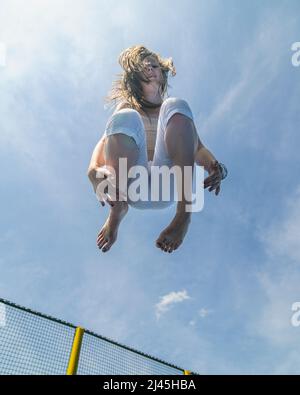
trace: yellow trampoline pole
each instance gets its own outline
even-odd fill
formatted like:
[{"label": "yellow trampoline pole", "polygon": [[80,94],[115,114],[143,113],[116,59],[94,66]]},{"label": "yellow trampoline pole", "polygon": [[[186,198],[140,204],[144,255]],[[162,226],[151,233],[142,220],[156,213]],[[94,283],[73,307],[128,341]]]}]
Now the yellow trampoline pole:
[{"label": "yellow trampoline pole", "polygon": [[80,353],[83,335],[84,333],[84,329],[80,327],[77,327],[75,333],[72,347],[70,355],[69,362],[67,370],[67,375],[76,375],[77,371]]}]

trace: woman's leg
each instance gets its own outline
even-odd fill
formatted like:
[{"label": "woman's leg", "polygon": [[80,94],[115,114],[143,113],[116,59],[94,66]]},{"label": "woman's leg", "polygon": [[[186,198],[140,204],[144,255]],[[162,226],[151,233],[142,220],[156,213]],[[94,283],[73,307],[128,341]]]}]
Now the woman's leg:
[{"label": "woman's leg", "polygon": [[[115,172],[116,176],[116,186],[119,187],[119,174],[120,166],[119,159],[123,158],[127,160],[127,179],[129,169],[136,164],[138,159],[139,153],[139,148],[134,139],[134,138],[122,133],[117,133],[107,137],[106,142],[104,148],[104,153],[105,165],[113,168]],[[114,202],[114,204],[118,203],[119,196],[117,187],[116,195],[117,201]]]},{"label": "woman's leg", "polygon": [[[163,111],[161,120],[164,140],[164,146],[162,145],[160,150],[158,150],[166,163],[170,160],[173,166],[178,166],[180,170],[176,183],[177,187],[181,185],[181,190],[177,190],[178,195],[178,199],[175,216],[171,222],[161,233],[156,241],[156,245],[164,251],[171,252],[177,249],[182,242],[188,229],[191,219],[191,213],[186,211],[186,204],[191,205],[192,189],[192,178],[194,166],[194,159],[198,144],[198,135],[193,121],[191,112],[186,102],[180,99],[170,98]],[[185,166],[190,166],[191,174],[188,171],[185,176],[184,169]]]},{"label": "woman's leg", "polygon": [[[127,166],[128,170],[135,165],[138,157],[138,147],[134,140],[127,135],[119,133],[121,134],[114,134],[107,137],[104,150],[105,159],[106,165],[110,166],[114,169],[116,176],[116,186],[119,186],[119,158],[127,158]],[[117,234],[120,223],[128,211],[128,202],[119,200],[118,191],[117,189],[116,196],[117,200],[112,200],[109,215],[97,238],[97,246],[104,252],[108,251],[117,238]]]},{"label": "woman's leg", "polygon": [[[112,115],[107,123],[104,135],[105,139],[104,153],[105,165],[114,169],[116,177],[116,187],[119,187],[119,158],[127,159],[127,172],[133,166],[137,164],[144,163],[146,154],[145,143],[142,129],[143,125],[139,115],[135,110],[127,109],[122,109]],[[112,206],[107,220],[98,235],[97,240],[97,245],[104,252],[109,250],[111,246],[116,240],[119,225],[126,214],[128,210],[128,205],[127,201],[119,200],[118,189],[116,189],[116,199],[111,202]]]},{"label": "woman's leg", "polygon": [[165,139],[166,149],[170,158],[172,159],[173,166],[178,166],[180,170],[179,175],[183,178],[176,184],[181,186],[181,190],[177,190],[178,196],[179,198],[177,204],[176,213],[180,214],[181,213],[186,212],[185,207],[191,204],[192,194],[192,178],[189,177],[189,173],[185,174],[184,169],[186,167],[191,169],[191,174],[193,175],[195,155],[198,144],[197,137],[193,120],[182,114],[176,112],[169,121],[166,128]]}]

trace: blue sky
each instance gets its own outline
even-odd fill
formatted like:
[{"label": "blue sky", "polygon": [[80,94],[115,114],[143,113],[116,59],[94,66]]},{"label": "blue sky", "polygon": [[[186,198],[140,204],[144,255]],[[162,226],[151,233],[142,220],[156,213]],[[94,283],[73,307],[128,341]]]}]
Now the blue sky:
[{"label": "blue sky", "polygon": [[[139,2],[135,0],[109,1],[27,1],[2,0],[0,14],[0,41],[5,47],[5,64],[0,65],[0,158],[1,170],[0,297],[68,321],[188,369],[204,373],[293,373],[300,373],[300,327],[291,326],[292,304],[300,300],[300,195],[299,126],[300,67],[293,67],[291,45],[300,41],[300,6],[298,1],[236,1],[205,0]],[[117,60],[122,49],[140,43],[164,56],[173,58],[178,75],[169,78],[169,95],[184,98],[191,105],[200,139],[230,171],[218,197],[206,191],[203,211],[193,214],[191,226],[182,246],[170,255],[155,247],[155,239],[173,218],[174,206],[162,211],[130,209],[120,228],[117,242],[105,255],[96,248],[96,237],[107,217],[108,207],[100,207],[86,175],[92,150],[103,133],[110,111],[104,107],[104,99],[120,69]]]}]

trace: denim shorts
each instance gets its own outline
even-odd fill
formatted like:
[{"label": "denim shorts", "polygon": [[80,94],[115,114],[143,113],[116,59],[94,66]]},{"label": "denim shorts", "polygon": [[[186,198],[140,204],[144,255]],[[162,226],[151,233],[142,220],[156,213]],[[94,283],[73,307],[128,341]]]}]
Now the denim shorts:
[{"label": "denim shorts", "polygon": [[[170,199],[164,201],[161,192],[157,200],[151,200],[151,166],[166,166],[169,168],[173,166],[173,162],[167,153],[165,142],[165,133],[167,124],[169,120],[175,113],[179,113],[185,115],[194,121],[193,114],[188,104],[184,99],[173,97],[166,98],[161,106],[158,119],[156,140],[153,161],[147,161],[147,155],[146,136],[143,121],[141,116],[135,109],[122,109],[114,113],[109,119],[106,125],[104,136],[122,133],[132,137],[138,146],[138,157],[136,165],[142,166],[148,171],[148,190],[149,192],[147,200],[132,201],[127,195],[127,201],[130,206],[139,209],[162,209],[172,205],[175,201],[176,191],[174,188],[176,184],[174,176],[170,176]],[[132,179],[128,178],[128,187],[134,181],[138,178]],[[161,189],[162,177],[160,177],[159,191]]]}]

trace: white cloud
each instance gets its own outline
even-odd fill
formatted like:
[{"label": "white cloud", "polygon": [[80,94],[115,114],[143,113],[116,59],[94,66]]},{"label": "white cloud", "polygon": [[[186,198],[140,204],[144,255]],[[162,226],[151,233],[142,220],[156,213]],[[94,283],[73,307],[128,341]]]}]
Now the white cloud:
[{"label": "white cloud", "polygon": [[204,319],[209,315],[213,313],[213,310],[211,310],[204,308],[200,308],[202,309],[198,310],[197,315],[195,318],[189,321],[189,325],[192,327],[195,327],[198,321],[199,317],[202,319]]},{"label": "white cloud", "polygon": [[172,307],[175,303],[179,303],[190,298],[188,295],[186,290],[181,291],[177,292],[172,292],[162,297],[161,296],[161,301],[155,306],[156,314],[157,319],[158,319]]},{"label": "white cloud", "polygon": [[201,308],[199,311],[199,315],[201,318],[205,318],[214,311],[206,309],[205,308]]}]

